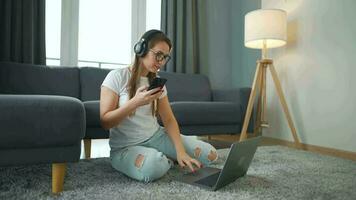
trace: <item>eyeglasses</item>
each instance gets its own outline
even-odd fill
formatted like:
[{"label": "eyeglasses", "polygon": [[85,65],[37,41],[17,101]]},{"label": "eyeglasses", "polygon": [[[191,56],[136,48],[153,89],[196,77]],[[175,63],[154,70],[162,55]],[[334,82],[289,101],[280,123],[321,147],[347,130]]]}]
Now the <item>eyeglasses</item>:
[{"label": "eyeglasses", "polygon": [[152,51],[150,52],[154,53],[156,61],[159,62],[165,61],[163,62],[166,63],[171,59],[171,58],[169,54],[164,54],[163,52],[159,51],[155,51],[151,49],[148,51]]}]

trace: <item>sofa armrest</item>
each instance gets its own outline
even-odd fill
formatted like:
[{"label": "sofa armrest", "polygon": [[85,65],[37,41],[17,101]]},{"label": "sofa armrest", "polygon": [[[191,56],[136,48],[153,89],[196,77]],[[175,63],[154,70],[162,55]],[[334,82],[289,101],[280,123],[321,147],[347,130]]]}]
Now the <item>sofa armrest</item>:
[{"label": "sofa armrest", "polygon": [[81,101],[73,97],[46,95],[0,95],[0,148],[36,148],[52,146],[64,146],[78,144],[84,136],[86,126],[84,106]]},{"label": "sofa armrest", "polygon": [[[247,87],[243,87],[245,88],[226,89],[222,90],[222,89],[212,91],[213,95],[213,101],[222,101],[235,102],[241,106],[241,112],[242,110],[241,116],[243,120],[245,116],[249,98],[251,90],[251,88]],[[254,116],[254,111],[252,111],[250,122],[248,128],[248,132],[253,132]]]}]

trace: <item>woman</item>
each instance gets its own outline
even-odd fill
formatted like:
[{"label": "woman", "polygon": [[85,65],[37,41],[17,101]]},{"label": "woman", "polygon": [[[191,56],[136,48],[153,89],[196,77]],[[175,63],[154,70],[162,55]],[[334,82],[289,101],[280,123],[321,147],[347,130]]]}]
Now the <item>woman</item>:
[{"label": "woman", "polygon": [[[161,67],[168,62],[170,58],[169,54],[172,48],[172,44],[163,32],[156,30],[150,30],[145,33],[134,47],[135,55],[134,63],[128,67],[111,71],[104,80],[101,88],[100,107],[100,117],[102,125],[105,129],[110,129],[110,138],[109,142],[111,149],[110,155],[112,166],[119,171],[139,181],[149,182],[157,179],[161,177],[168,171],[172,164],[170,159],[176,160],[181,167],[188,167],[193,172],[201,167],[202,163],[207,166],[217,159],[216,149],[209,144],[188,136],[180,135],[179,127],[171,109],[168,99],[166,87],[147,90],[150,81],[154,78]],[[162,120],[164,127],[159,126],[157,122],[157,115]]]}]

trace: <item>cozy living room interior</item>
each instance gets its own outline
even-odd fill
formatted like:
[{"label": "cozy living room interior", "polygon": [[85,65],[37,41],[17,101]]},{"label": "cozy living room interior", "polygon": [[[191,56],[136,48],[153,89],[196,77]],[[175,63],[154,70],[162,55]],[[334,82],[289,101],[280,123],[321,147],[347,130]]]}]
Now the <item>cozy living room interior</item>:
[{"label": "cozy living room interior", "polygon": [[[107,1],[91,0],[0,0],[0,199],[221,199],[353,199],[356,195],[353,188],[356,183],[356,150],[353,117],[356,110],[354,104],[356,97],[352,91],[355,69],[352,60],[356,47],[353,42],[356,29],[354,21],[356,2],[351,0],[336,1],[328,0],[223,0],[219,1],[207,0],[147,0]],[[262,140],[245,175],[216,191],[212,191],[179,182],[175,178],[185,173],[176,165],[162,178],[147,184],[136,181],[113,169],[110,163],[109,131],[102,128],[99,115],[100,87],[107,74],[112,70],[129,66],[134,55],[132,47],[144,32],[150,29],[158,29],[163,31],[173,42],[172,59],[158,72],[159,76],[167,79],[168,98],[181,133],[204,140],[218,149],[219,158],[213,166],[221,169],[228,156],[230,145],[261,136]]]}]

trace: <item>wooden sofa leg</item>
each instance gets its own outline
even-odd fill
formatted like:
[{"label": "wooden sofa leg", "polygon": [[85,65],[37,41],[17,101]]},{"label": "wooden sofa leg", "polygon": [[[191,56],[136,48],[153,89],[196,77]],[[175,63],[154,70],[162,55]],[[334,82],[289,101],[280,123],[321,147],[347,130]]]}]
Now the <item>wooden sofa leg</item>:
[{"label": "wooden sofa leg", "polygon": [[66,171],[66,163],[53,163],[52,166],[52,193],[57,194],[63,191],[64,178]]},{"label": "wooden sofa leg", "polygon": [[84,145],[85,159],[89,159],[91,154],[91,139],[84,139]]}]

